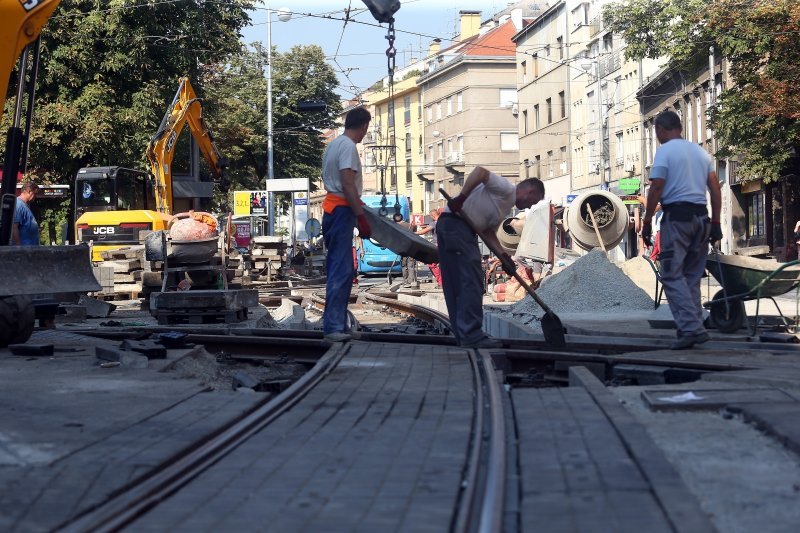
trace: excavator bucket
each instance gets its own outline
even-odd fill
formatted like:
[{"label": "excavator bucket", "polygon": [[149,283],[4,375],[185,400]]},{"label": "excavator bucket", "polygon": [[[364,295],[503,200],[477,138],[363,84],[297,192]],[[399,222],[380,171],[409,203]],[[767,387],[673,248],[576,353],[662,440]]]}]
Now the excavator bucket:
[{"label": "excavator bucket", "polygon": [[101,287],[94,276],[90,259],[90,251],[86,244],[72,246],[0,246],[0,298],[8,296],[29,295],[58,293],[99,291]]}]

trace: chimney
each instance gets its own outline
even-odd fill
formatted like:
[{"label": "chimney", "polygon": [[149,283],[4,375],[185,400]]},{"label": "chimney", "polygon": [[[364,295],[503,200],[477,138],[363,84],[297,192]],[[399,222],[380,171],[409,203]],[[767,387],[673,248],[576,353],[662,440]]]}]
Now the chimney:
[{"label": "chimney", "polygon": [[460,34],[459,41],[463,41],[479,33],[481,11],[472,11],[462,10],[459,12],[460,16]]},{"label": "chimney", "polygon": [[523,13],[522,9],[516,8],[511,11],[511,19],[515,27],[516,31],[521,31],[523,24]]},{"label": "chimney", "polygon": [[440,52],[441,48],[441,39],[437,38],[432,40],[429,46],[428,55],[429,58],[435,56]]}]

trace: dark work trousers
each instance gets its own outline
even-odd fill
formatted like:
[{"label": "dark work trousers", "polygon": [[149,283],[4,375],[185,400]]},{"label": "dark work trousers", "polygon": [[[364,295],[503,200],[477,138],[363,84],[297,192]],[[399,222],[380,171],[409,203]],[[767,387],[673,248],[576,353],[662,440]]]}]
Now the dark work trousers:
[{"label": "dark work trousers", "polygon": [[479,341],[486,336],[482,331],[483,314],[482,303],[484,291],[481,257],[477,237],[463,220],[454,215],[444,215],[439,218],[436,228],[443,290],[453,333],[457,341],[461,344]]},{"label": "dark work trousers", "polygon": [[412,257],[408,256],[402,256],[401,260],[403,283],[411,285],[417,283],[416,263],[416,259]]},{"label": "dark work trousers", "polygon": [[347,307],[355,273],[353,257],[353,236],[356,219],[351,209],[346,206],[335,207],[332,214],[324,213],[322,220],[322,233],[327,250],[326,261],[326,300],[323,321],[323,328],[324,334],[343,332],[347,331]]},{"label": "dark work trousers", "polygon": [[676,324],[678,337],[700,334],[704,332],[700,290],[700,283],[706,264],[710,226],[707,216],[696,215],[690,217],[685,221],[676,221],[672,212],[666,212],[662,220],[660,230],[660,274],[669,306]]}]

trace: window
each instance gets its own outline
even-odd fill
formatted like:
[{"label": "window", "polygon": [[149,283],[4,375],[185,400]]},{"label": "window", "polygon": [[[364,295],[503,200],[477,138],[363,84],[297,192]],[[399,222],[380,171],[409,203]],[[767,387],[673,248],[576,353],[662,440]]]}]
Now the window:
[{"label": "window", "polygon": [[464,150],[464,139],[463,135],[458,135],[460,136],[457,136],[457,148],[460,153],[463,154]]},{"label": "window", "polygon": [[523,134],[526,135],[529,133],[528,116],[528,111],[524,109],[522,113],[523,117],[523,121],[522,119],[523,125]]},{"label": "window", "polygon": [[603,38],[603,50],[605,53],[609,53],[613,51],[613,34],[611,33],[607,33]]},{"label": "window", "polygon": [[696,142],[701,143],[703,139],[703,127],[702,123],[703,119],[703,111],[701,103],[701,98],[698,94],[695,98],[695,122],[697,131],[696,136]]},{"label": "window", "polygon": [[427,161],[428,165],[432,165],[435,160],[435,158],[434,145],[429,145],[428,153],[428,157]]},{"label": "window", "polygon": [[389,102],[387,110],[388,116],[388,128],[393,128],[394,126],[394,113],[395,111],[394,102]]},{"label": "window", "polygon": [[649,122],[645,124],[645,133],[646,141],[645,139],[646,151],[646,164],[649,165],[652,163],[653,157],[653,125]]},{"label": "window", "polygon": [[411,159],[406,159],[405,174],[406,182],[406,186],[409,187],[412,185],[412,163]]},{"label": "window", "polygon": [[560,150],[560,170],[559,174],[562,175],[567,173],[567,146],[561,146],[559,152]]},{"label": "window", "polygon": [[527,61],[522,61],[520,67],[522,78],[522,84],[526,84],[527,82]]},{"label": "window", "polygon": [[423,151],[423,139],[422,135],[419,135],[418,138],[418,151],[421,156],[424,152]]},{"label": "window", "polygon": [[453,138],[449,138],[448,140],[447,138],[447,154],[451,159],[454,151],[453,148]]},{"label": "window", "polygon": [[554,174],[554,158],[553,151],[548,151],[547,154],[547,164],[548,176],[553,178]]},{"label": "window", "polygon": [[564,59],[564,52],[563,37],[557,37],[556,42],[557,40],[557,44],[559,51],[559,59],[562,60]]},{"label": "window", "polygon": [[456,108],[457,112],[459,112],[463,110],[463,94],[464,93],[460,92],[456,94],[457,100],[457,104]]},{"label": "window", "polygon": [[406,153],[410,153],[412,150],[412,146],[411,133],[407,132],[405,136],[406,149]]},{"label": "window", "polygon": [[502,151],[518,151],[519,147],[519,137],[517,132],[500,132],[500,147]]},{"label": "window", "polygon": [[440,120],[442,117],[442,105],[441,101],[436,104],[436,120]]},{"label": "window", "polygon": [[443,141],[439,141],[437,144],[438,152],[438,160],[440,160],[444,159],[444,155],[443,150],[444,150],[443,145]]},{"label": "window", "polygon": [[453,114],[453,105],[452,96],[448,96],[446,100],[446,110],[447,116],[449,116]]},{"label": "window", "polygon": [[708,119],[708,114],[711,108],[711,88],[709,87],[704,91],[705,105],[705,111],[706,133],[706,140],[710,141],[713,135],[709,118]]},{"label": "window", "polygon": [[407,95],[404,99],[404,124],[409,125],[411,121],[411,97]]},{"label": "window", "polygon": [[547,119],[547,124],[551,124],[553,116],[552,115],[552,99],[547,97],[546,101]]},{"label": "window", "polygon": [[588,124],[594,124],[596,120],[596,111],[597,113],[596,106],[593,104],[594,100],[594,95],[595,95],[594,91],[590,91],[587,95],[588,115]]},{"label": "window", "polygon": [[551,49],[549,44],[544,47],[544,58],[545,56],[543,67],[543,72],[547,72],[552,69],[552,61],[550,60],[551,54]]},{"label": "window", "polygon": [[588,167],[589,174],[599,172],[599,165],[597,159],[595,141],[590,141],[588,144],[588,153],[589,169]]},{"label": "window", "polygon": [[622,112],[621,89],[622,88],[621,81],[621,77],[615,77],[614,103],[615,111],[618,113]]},{"label": "window", "polygon": [[683,122],[683,112],[681,104],[679,101],[676,101],[673,106],[674,108],[674,112],[678,115],[681,120],[682,124]]},{"label": "window", "polygon": [[536,131],[540,128],[540,120],[539,105],[537,104],[535,105],[534,106],[534,125]]},{"label": "window", "polygon": [[616,165],[620,166],[624,164],[624,158],[625,154],[624,153],[623,132],[617,132],[616,135],[617,150],[616,159]]},{"label": "window", "polygon": [[540,178],[541,176],[541,158],[540,154],[535,156],[534,169],[534,177]]},{"label": "window", "polygon": [[748,238],[756,237],[765,235],[765,215],[764,210],[765,194],[763,190],[750,196],[748,204]]},{"label": "window", "polygon": [[420,120],[422,119],[422,109],[421,98],[418,98],[417,103],[417,119]]},{"label": "window", "polygon": [[432,106],[428,106],[426,109],[427,120],[429,123],[433,121],[433,108]]},{"label": "window", "polygon": [[538,54],[533,54],[532,59],[532,75],[533,79],[535,79],[539,77],[539,67]]},{"label": "window", "polygon": [[694,134],[694,116],[692,112],[691,104],[691,100],[689,96],[686,96],[684,100],[684,106],[685,110],[686,122],[684,125],[684,132],[686,140],[691,141]]},{"label": "window", "polygon": [[500,106],[505,108],[510,107],[515,103],[517,103],[517,92],[515,88],[500,88],[499,91],[500,102]]},{"label": "window", "polygon": [[562,91],[558,94],[559,98],[560,114],[560,118],[565,118],[566,116],[566,106],[565,93],[566,92]]}]

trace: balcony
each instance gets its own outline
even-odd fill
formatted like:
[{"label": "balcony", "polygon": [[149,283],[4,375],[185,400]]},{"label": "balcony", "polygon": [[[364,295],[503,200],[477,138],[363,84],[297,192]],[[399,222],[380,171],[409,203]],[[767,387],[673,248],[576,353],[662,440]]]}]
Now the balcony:
[{"label": "balcony", "polygon": [[446,154],[445,162],[447,164],[463,162],[463,152],[455,151],[451,151]]},{"label": "balcony", "polygon": [[618,51],[605,54],[598,58],[599,64],[599,76],[602,78],[615,71],[621,69],[621,52]]}]

